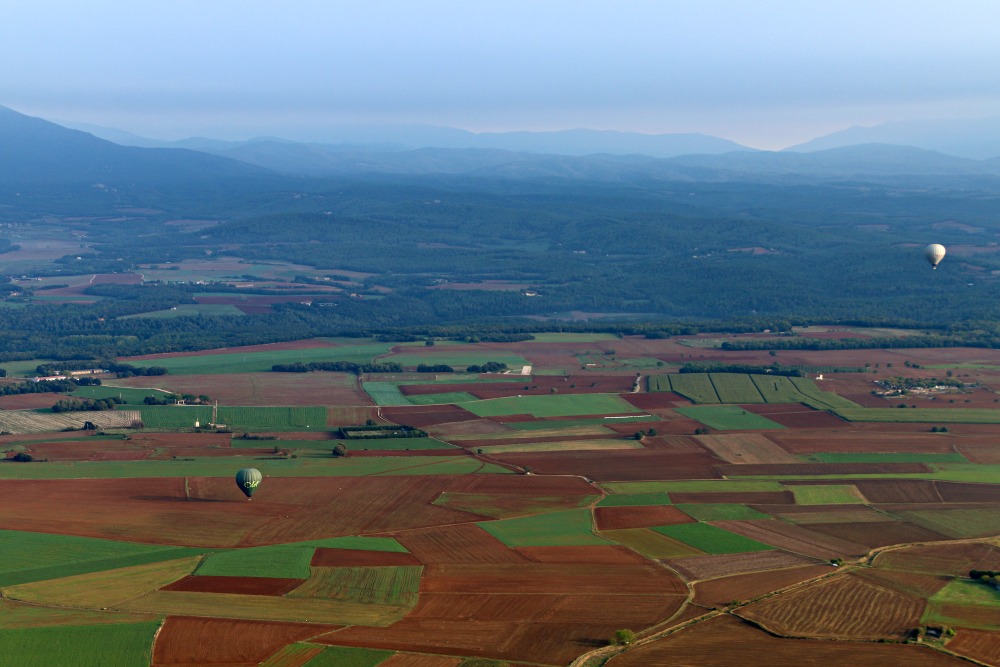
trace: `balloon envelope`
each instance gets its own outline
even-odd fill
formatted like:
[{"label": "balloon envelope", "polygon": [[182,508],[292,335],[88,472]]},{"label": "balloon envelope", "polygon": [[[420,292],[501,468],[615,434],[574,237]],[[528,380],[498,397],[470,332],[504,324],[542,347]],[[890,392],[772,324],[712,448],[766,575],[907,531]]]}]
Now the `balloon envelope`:
[{"label": "balloon envelope", "polygon": [[262,475],[259,470],[252,468],[245,468],[240,470],[236,475],[236,482],[241,491],[249,498],[250,498],[259,485],[262,479]]},{"label": "balloon envelope", "polygon": [[937,266],[944,257],[946,253],[946,250],[944,246],[940,244],[931,244],[926,247],[924,251],[925,256],[930,263],[935,270]]}]

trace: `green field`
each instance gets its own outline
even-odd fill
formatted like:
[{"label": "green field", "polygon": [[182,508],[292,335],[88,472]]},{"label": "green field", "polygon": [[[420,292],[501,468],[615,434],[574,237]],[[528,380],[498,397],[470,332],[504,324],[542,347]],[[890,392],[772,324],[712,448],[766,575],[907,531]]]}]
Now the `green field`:
[{"label": "green field", "polygon": [[707,405],[702,406],[678,407],[676,411],[705,425],[718,430],[745,430],[784,429],[784,426],[766,418],[743,409],[736,405]]},{"label": "green field", "polygon": [[159,400],[163,399],[171,392],[150,388],[139,388],[117,387],[105,384],[100,386],[81,386],[70,395],[75,397],[101,399],[111,397],[120,399],[130,406],[143,404],[143,400],[147,397],[153,397]]},{"label": "green field", "polygon": [[[335,646],[326,646],[320,653],[301,666],[304,667],[375,667],[392,657],[396,653],[386,650]],[[298,662],[292,663],[273,663],[266,661],[260,667],[284,667],[288,664],[299,664]],[[314,646],[316,645],[297,644],[293,646]]]},{"label": "green field", "polygon": [[410,401],[400,392],[398,387],[395,383],[389,382],[377,382],[370,381],[362,383],[362,388],[375,403],[380,406],[390,406],[411,405]]},{"label": "green field", "polygon": [[226,374],[230,373],[269,372],[274,364],[346,361],[362,364],[372,363],[375,358],[389,352],[393,343],[374,343],[366,341],[359,345],[321,347],[261,352],[239,352],[158,358],[154,361],[128,362],[141,366],[159,366],[167,368],[169,373],[174,375]]},{"label": "green field", "polygon": [[711,503],[705,504],[681,504],[676,507],[693,518],[704,521],[743,520],[763,519],[770,518],[767,514],[760,512],[742,504]]},{"label": "green field", "polygon": [[448,404],[456,404],[479,400],[472,394],[465,392],[447,392],[435,394],[416,394],[405,397],[410,404],[417,405]]},{"label": "green field", "polygon": [[647,493],[625,494],[614,494],[606,496],[598,503],[597,507],[636,506],[645,506],[670,505],[671,501],[668,495],[662,492],[651,492]]},{"label": "green field", "polygon": [[798,403],[803,401],[805,397],[794,384],[791,378],[783,376],[754,374],[749,376],[766,403]]},{"label": "green field", "polygon": [[687,373],[665,376],[670,381],[670,390],[683,396],[696,403],[703,404],[715,404],[721,402],[708,374],[704,373]]},{"label": "green field", "polygon": [[509,397],[476,401],[463,404],[462,407],[480,417],[500,416],[518,414],[530,414],[539,418],[565,416],[586,415],[623,414],[640,412],[634,407],[615,394],[590,394],[560,395],[556,394]]},{"label": "green field", "polygon": [[888,408],[834,407],[836,414],[844,419],[854,422],[922,423],[945,423],[952,424],[959,423],[1000,424],[1000,410],[994,409],[960,408]]},{"label": "green field", "polygon": [[950,582],[930,598],[931,602],[996,607],[1000,607],[1000,591],[993,586],[981,582],[964,579],[957,579]]},{"label": "green field", "polygon": [[787,485],[787,489],[792,491],[797,505],[861,504],[865,502],[855,486],[847,484],[815,485]]},{"label": "green field", "polygon": [[143,318],[161,318],[168,319],[203,315],[207,316],[228,317],[245,317],[246,314],[234,305],[228,304],[180,304],[173,308],[128,315],[120,319]]},{"label": "green field", "polygon": [[275,447],[284,450],[307,450],[331,452],[336,445],[343,444],[349,451],[396,451],[446,449],[455,449],[453,445],[434,438],[422,437],[418,438],[383,438],[340,440],[258,440],[233,438],[230,445],[235,449],[271,449]]},{"label": "green field", "polygon": [[[217,414],[218,421],[230,428],[254,430],[303,430],[307,428],[326,428],[326,408],[305,406],[287,407],[259,407],[219,406]],[[195,421],[204,427],[211,421],[213,409],[209,406],[170,405],[164,406],[130,405],[128,409],[135,409],[141,413],[143,423],[146,428],[194,428]]]},{"label": "green field", "polygon": [[531,546],[567,546],[608,545],[608,541],[594,534],[590,509],[578,509],[504,520],[478,523],[479,526],[510,547]]},{"label": "green field", "polygon": [[821,452],[808,455],[809,460],[824,463],[956,463],[968,463],[968,459],[956,452],[943,453],[875,452]]},{"label": "green field", "polygon": [[316,547],[305,545],[273,545],[218,552],[210,554],[197,569],[194,574],[201,576],[267,577],[307,579],[311,575],[310,562]]},{"label": "green field", "polygon": [[8,629],[0,629],[0,664],[20,667],[51,667],[59,665],[78,667],[148,667],[151,661],[153,639],[160,626],[159,621],[141,623],[105,624]]},{"label": "green field", "polygon": [[[553,429],[570,429],[591,426],[602,426],[612,424],[632,422],[657,421],[661,418],[650,415],[637,415],[611,419],[602,417],[570,420],[562,419],[555,421],[506,422],[505,426],[520,431],[527,431]],[[609,434],[615,433],[609,429],[606,429]]]},{"label": "green field", "polygon": [[[469,456],[421,456],[417,460],[407,457],[343,457],[322,456],[285,459],[249,460],[266,475],[258,492],[262,495],[267,493],[267,477],[323,477],[383,475],[459,475],[473,473],[512,474],[510,470],[491,464],[485,464]],[[0,479],[50,479],[160,477],[218,477],[231,478],[238,469],[246,466],[248,458],[235,458],[205,457],[172,460],[56,462],[0,465]]]},{"label": "green field", "polygon": [[381,356],[376,360],[380,362],[394,362],[406,367],[416,367],[421,364],[432,365],[447,365],[457,370],[462,370],[471,365],[481,365],[492,361],[506,364],[509,369],[518,369],[532,364],[519,354],[497,350],[472,348],[468,349],[457,349],[450,346],[445,350],[414,354],[409,351]]},{"label": "green field", "polygon": [[25,583],[170,560],[203,553],[203,550],[100,539],[19,531],[0,530],[0,586],[8,586]]},{"label": "green field", "polygon": [[758,390],[751,376],[746,374],[720,373],[710,373],[709,376],[718,396],[720,402],[730,404],[757,404],[764,403],[765,399]]},{"label": "green field", "polygon": [[655,527],[654,530],[710,554],[728,554],[771,550],[773,547],[705,523],[694,523]]}]

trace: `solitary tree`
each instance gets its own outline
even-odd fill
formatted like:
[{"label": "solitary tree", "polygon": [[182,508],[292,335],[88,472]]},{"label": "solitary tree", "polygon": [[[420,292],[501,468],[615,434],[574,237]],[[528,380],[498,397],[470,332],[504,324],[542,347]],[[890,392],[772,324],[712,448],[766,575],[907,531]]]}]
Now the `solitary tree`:
[{"label": "solitary tree", "polygon": [[346,457],[348,454],[348,449],[345,444],[339,443],[332,449],[332,455],[335,457]]},{"label": "solitary tree", "polygon": [[627,646],[632,644],[635,640],[635,633],[629,629],[619,629],[614,634],[612,641],[614,644]]}]

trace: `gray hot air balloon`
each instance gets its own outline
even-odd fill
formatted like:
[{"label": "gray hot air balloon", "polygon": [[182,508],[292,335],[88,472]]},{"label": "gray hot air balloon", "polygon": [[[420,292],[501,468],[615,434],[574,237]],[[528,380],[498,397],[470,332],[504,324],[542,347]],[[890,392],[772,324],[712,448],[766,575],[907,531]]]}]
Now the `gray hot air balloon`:
[{"label": "gray hot air balloon", "polygon": [[946,253],[946,250],[944,246],[940,244],[930,244],[925,248],[924,253],[925,256],[935,271],[940,262],[944,257]]},{"label": "gray hot air balloon", "polygon": [[257,489],[262,479],[262,475],[259,470],[252,468],[245,468],[240,470],[236,475],[236,482],[241,491],[250,499],[255,490]]}]

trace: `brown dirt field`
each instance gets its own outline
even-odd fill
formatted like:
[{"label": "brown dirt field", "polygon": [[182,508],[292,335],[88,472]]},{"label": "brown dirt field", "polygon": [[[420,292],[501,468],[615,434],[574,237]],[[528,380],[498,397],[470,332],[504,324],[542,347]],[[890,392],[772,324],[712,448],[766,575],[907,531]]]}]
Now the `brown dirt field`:
[{"label": "brown dirt field", "polygon": [[957,450],[971,462],[981,464],[1000,464],[1000,448],[993,444],[968,444],[963,442],[957,445]]},{"label": "brown dirt field", "polygon": [[641,410],[668,409],[680,406],[692,405],[691,401],[678,394],[671,392],[650,392],[648,393],[623,393],[621,397],[632,405]]},{"label": "brown dirt field", "polygon": [[737,434],[725,434],[696,436],[696,440],[706,448],[727,463],[738,464],[763,464],[800,463],[799,459],[786,451],[762,434],[756,433],[739,433]]},{"label": "brown dirt field", "polygon": [[833,558],[849,556],[860,556],[870,551],[866,546],[813,531],[804,527],[770,519],[748,521],[726,521],[712,522],[716,526],[791,552],[827,561]]},{"label": "brown dirt field", "polygon": [[381,409],[385,418],[394,423],[410,425],[421,428],[435,424],[460,422],[465,421],[478,421],[480,418],[464,409],[454,405],[436,405],[434,406],[414,406],[410,407],[396,406],[386,406]]},{"label": "brown dirt field", "polygon": [[4,482],[5,492],[10,494],[0,517],[1,528],[28,530],[166,544],[225,547],[265,545],[334,536],[379,533],[467,521],[477,516],[433,505],[433,501],[456,480],[445,476],[417,476],[407,477],[315,478],[268,478],[267,489],[247,504],[230,478],[187,478],[191,501],[185,501],[184,478],[82,480],[12,480]]},{"label": "brown dirt field", "polygon": [[875,584],[925,599],[931,597],[951,581],[952,577],[896,571],[878,568],[865,568],[856,571],[853,574]]},{"label": "brown dirt field", "polygon": [[772,667],[822,667],[832,665],[849,665],[853,667],[884,667],[888,665],[906,665],[910,667],[962,667],[967,662],[923,646],[782,639],[771,636],[732,616],[721,616],[644,646],[638,647],[610,660],[606,667],[646,667],[657,665],[712,667],[747,667],[753,665],[768,665]]},{"label": "brown dirt field", "polygon": [[919,623],[925,604],[922,599],[887,589],[851,575],[843,575],[829,578],[799,589],[760,601],[740,609],[739,614],[763,625],[777,634],[791,636],[870,640],[885,638],[901,639]]},{"label": "brown dirt field", "polygon": [[159,590],[211,593],[224,593],[248,595],[282,596],[307,581],[303,579],[225,576],[201,576],[189,575]]},{"label": "brown dirt field", "polygon": [[1000,627],[1000,607],[971,605],[947,604],[932,603],[938,612],[952,621],[955,625],[964,626],[975,626]]},{"label": "brown dirt field", "polygon": [[256,352],[270,352],[284,350],[293,350],[323,348],[342,347],[338,344],[320,339],[304,339],[284,342],[237,347],[183,352],[171,352],[120,358],[123,363],[130,363],[134,361],[140,361],[167,358],[214,355],[219,354],[242,354]]},{"label": "brown dirt field", "polygon": [[666,562],[690,581],[716,578],[725,576],[815,564],[815,560],[780,550],[708,556],[670,560]]},{"label": "brown dirt field", "polygon": [[950,538],[913,524],[897,521],[892,522],[861,522],[853,523],[849,522],[825,524],[821,523],[809,523],[808,529],[873,548],[905,543],[943,541]]},{"label": "brown dirt field", "polygon": [[774,492],[672,492],[668,494],[674,504],[698,504],[731,503],[770,505],[792,505],[796,502],[791,491],[776,491]]},{"label": "brown dirt field", "polygon": [[612,436],[608,433],[597,433],[589,435],[585,434],[575,435],[532,436],[530,432],[515,433],[514,437],[500,438],[449,438],[449,443],[460,447],[471,449],[478,447],[485,447],[512,444],[558,442],[585,440],[609,440]]},{"label": "brown dirt field", "polygon": [[520,547],[515,550],[532,562],[543,563],[563,563],[570,564],[593,563],[620,564],[638,564],[647,562],[644,558],[629,549],[619,546],[575,546],[571,547]]},{"label": "brown dirt field", "polygon": [[879,568],[917,572],[939,575],[964,576],[972,569],[988,570],[993,569],[1000,569],[1000,549],[983,543],[962,543],[958,544],[939,544],[915,546],[892,550],[879,554],[873,564]]},{"label": "brown dirt field", "polygon": [[525,557],[505,545],[490,534],[473,524],[463,524],[412,531],[395,535],[396,540],[423,564],[503,563],[522,563],[528,561]]},{"label": "brown dirt field", "polygon": [[784,506],[754,505],[753,508],[770,515],[775,518],[797,524],[806,524],[819,523],[830,524],[835,523],[890,522],[895,520],[865,505],[825,505],[803,506]]},{"label": "brown dirt field", "polygon": [[1000,485],[994,484],[961,483],[949,482],[936,482],[937,491],[945,502],[1000,502]]},{"label": "brown dirt field", "polygon": [[508,494],[532,496],[588,496],[597,494],[594,487],[578,477],[559,477],[499,475],[465,475],[450,477],[446,491],[455,492],[503,495]]},{"label": "brown dirt field", "polygon": [[583,475],[597,481],[616,481],[662,479],[718,479],[720,475],[713,467],[705,462],[710,457],[706,453],[703,458],[661,450],[619,450],[611,458],[604,452],[581,451],[575,452],[508,453],[493,455],[496,460],[523,467],[528,466],[537,473],[550,475],[567,474]]},{"label": "brown dirt field", "polygon": [[9,410],[30,410],[42,408],[50,408],[63,397],[60,393],[37,393],[35,394],[17,394],[4,396],[0,397],[0,409]]},{"label": "brown dirt field", "polygon": [[954,638],[947,645],[950,651],[978,660],[987,664],[997,664],[1000,653],[1000,632],[974,629],[959,628]]},{"label": "brown dirt field", "polygon": [[744,407],[747,411],[763,416],[788,428],[803,429],[842,429],[850,427],[850,423],[828,412],[817,410],[801,405],[775,404],[745,405]]},{"label": "brown dirt field", "polygon": [[696,521],[674,506],[641,506],[637,507],[598,507],[594,509],[597,530],[609,530],[650,527],[683,523],[692,523]]},{"label": "brown dirt field", "polygon": [[192,665],[215,666],[257,665],[285,645],[310,638],[322,632],[332,630],[332,626],[172,616],[167,618],[157,635],[153,650],[152,667],[188,667]]},{"label": "brown dirt field", "polygon": [[767,433],[769,438],[788,451],[794,454],[807,454],[825,452],[867,452],[946,453],[952,452],[957,439],[945,434],[915,433],[879,433],[859,432],[852,428],[851,430],[834,432],[823,431],[809,432],[796,431],[774,432]]},{"label": "brown dirt field", "polygon": [[937,491],[933,481],[923,480],[888,479],[880,480],[859,480],[855,482],[856,487],[869,502],[874,503],[939,503],[943,500]]},{"label": "brown dirt field", "polygon": [[420,593],[489,593],[502,590],[569,595],[643,595],[686,594],[686,587],[676,576],[652,564],[548,564],[526,563],[475,563],[465,564],[426,565]]},{"label": "brown dirt field", "polygon": [[372,402],[357,385],[353,375],[344,373],[322,372],[307,373],[243,373],[212,375],[173,375],[130,378],[120,386],[163,389],[177,393],[204,394],[225,404],[243,406],[308,405],[367,406]]},{"label": "brown dirt field", "polygon": [[830,574],[833,569],[827,565],[807,565],[796,567],[723,577],[694,584],[695,596],[693,601],[698,604],[711,607],[723,607],[735,600],[748,600],[812,578]]},{"label": "brown dirt field", "polygon": [[921,463],[846,463],[812,464],[782,464],[766,465],[762,464],[734,465],[729,464],[717,466],[717,470],[724,476],[759,475],[792,475],[797,476],[820,475],[898,474],[917,473],[928,473],[933,471],[926,465]]},{"label": "brown dirt field", "polygon": [[705,556],[704,552],[691,546],[662,534],[651,529],[640,528],[600,532],[601,536],[621,544],[650,559],[662,559],[685,558],[696,556]]},{"label": "brown dirt field", "polygon": [[[38,458],[47,458],[51,460],[118,460],[168,459],[174,456],[233,456],[228,435],[211,433],[134,433],[126,440],[108,440],[96,436],[61,442],[41,442],[28,446],[29,451]],[[47,434],[49,438],[57,439],[59,435]],[[246,455],[254,450],[240,450]]]},{"label": "brown dirt field", "polygon": [[421,565],[421,561],[410,553],[344,549],[317,547],[310,564],[314,567],[393,566],[400,566]]}]

